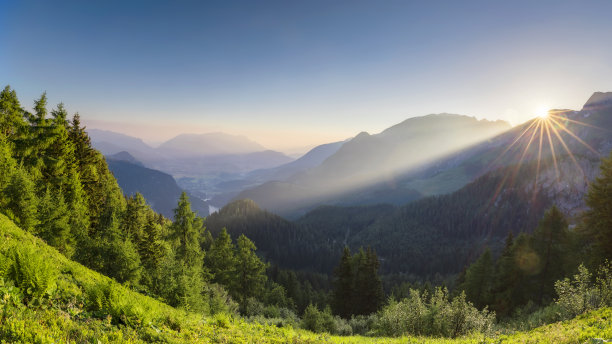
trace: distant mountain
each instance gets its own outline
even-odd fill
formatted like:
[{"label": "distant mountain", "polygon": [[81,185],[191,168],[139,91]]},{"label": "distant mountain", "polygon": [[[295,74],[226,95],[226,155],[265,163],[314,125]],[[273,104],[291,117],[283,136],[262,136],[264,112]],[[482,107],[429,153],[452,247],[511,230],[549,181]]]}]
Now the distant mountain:
[{"label": "distant mountain", "polygon": [[[415,188],[397,182],[399,178],[414,172],[435,161],[481,141],[488,139],[510,128],[506,122],[498,121],[477,120],[472,117],[446,114],[413,117],[378,134],[373,135],[363,132],[341,146],[337,151],[315,167],[282,181],[273,181],[243,192],[235,198],[251,198],[264,208],[281,214],[294,216],[320,204],[370,204],[384,202],[399,204],[421,197],[422,192]],[[471,180],[467,179],[448,186],[441,193],[455,190]]]},{"label": "distant mountain", "polygon": [[[569,215],[569,222],[573,224],[585,208],[584,196],[591,181],[598,175],[601,158],[609,155],[612,147],[612,93],[605,97],[597,96],[595,102],[589,101],[580,111],[564,110],[553,110],[548,120],[535,119],[484,142],[442,159],[421,171],[419,183],[433,185],[435,180],[442,182],[450,175],[462,173],[467,176],[476,176],[475,180],[451,193],[427,197],[399,206],[319,207],[293,222],[302,233],[291,235],[310,237],[319,257],[310,265],[293,267],[330,272],[334,265],[334,261],[344,244],[355,250],[361,246],[372,246],[380,257],[382,273],[425,276],[436,274],[455,274],[477,257],[486,246],[499,253],[507,233],[532,232],[546,210],[553,204]],[[291,250],[295,243],[279,235],[274,244]],[[252,228],[246,224],[240,229],[248,235]]]},{"label": "distant mountain", "polygon": [[273,168],[253,171],[248,174],[247,179],[257,180],[263,182],[273,180],[285,180],[296,174],[315,167],[319,165],[332,155],[338,151],[347,140],[320,145],[315,147],[299,158],[286,164]]},{"label": "distant mountain", "polygon": [[301,157],[291,162],[276,167],[264,169],[258,169],[244,174],[238,175],[236,179],[220,181],[210,189],[215,195],[210,202],[221,206],[228,203],[242,191],[246,189],[255,187],[270,181],[283,181],[297,174],[319,165],[326,159],[337,151],[346,141],[337,142],[320,145],[312,149]]},{"label": "distant mountain", "polygon": [[110,131],[97,129],[87,129],[87,133],[89,134],[93,146],[105,155],[112,155],[124,151],[128,152],[137,159],[143,162],[161,159],[162,157],[159,152],[142,141],[141,139],[127,135]]},{"label": "distant mountain", "polygon": [[[181,182],[183,187],[191,192],[205,198],[221,193],[226,194],[232,191],[230,198],[244,188],[232,189],[226,189],[226,185],[232,185],[231,181],[244,179],[247,173],[256,170],[265,170],[289,163],[295,160],[282,153],[266,149],[262,146],[244,137],[220,133],[204,134],[186,134],[177,136],[157,148],[150,147],[140,139],[126,135],[109,131],[94,129],[88,129],[94,147],[107,156],[112,156],[116,160],[126,160],[117,155],[127,153],[145,166],[149,168],[171,174]],[[256,182],[246,185],[253,186],[262,182]]]},{"label": "distant mountain", "polygon": [[188,156],[217,155],[232,155],[266,151],[267,149],[261,145],[243,136],[224,134],[226,133],[215,132],[217,133],[195,134],[181,134],[165,142],[158,147],[158,151],[168,154],[178,154]]},{"label": "distant mountain", "polygon": [[144,165],[128,152],[126,151],[121,151],[121,152],[114,154],[105,156],[107,160],[120,161],[128,162],[136,165],[144,167]]},{"label": "distant mountain", "polygon": [[[110,171],[112,172],[125,195],[130,196],[138,192],[144,196],[150,206],[156,211],[171,219],[174,217],[173,211],[177,206],[179,198],[183,190],[179,187],[174,179],[171,175],[152,169],[146,168],[143,165],[127,152],[120,152],[118,154],[107,156],[107,163]],[[197,197],[190,195],[190,199],[193,210],[197,212],[199,216],[207,216],[209,212],[208,204]]]}]

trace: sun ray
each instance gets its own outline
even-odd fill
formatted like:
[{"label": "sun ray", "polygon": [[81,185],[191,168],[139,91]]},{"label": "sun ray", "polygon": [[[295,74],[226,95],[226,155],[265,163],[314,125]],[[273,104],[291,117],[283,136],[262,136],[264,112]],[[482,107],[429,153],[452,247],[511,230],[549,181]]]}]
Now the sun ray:
[{"label": "sun ray", "polygon": [[554,114],[551,113],[550,116],[561,120],[564,120],[580,125],[606,131],[610,131],[608,129],[602,128],[586,123],[575,120],[570,119],[566,117]]},{"label": "sun ray", "polygon": [[534,181],[533,193],[532,202],[534,202],[537,194],[537,183],[539,178],[539,174],[541,162],[542,147],[543,139],[544,124],[540,122],[539,130],[540,128],[539,140],[539,144],[537,162],[536,173],[536,177]]},{"label": "sun ray", "polygon": [[523,161],[535,136],[537,132],[538,128],[544,120],[539,120],[541,121],[537,121],[537,125],[534,129],[530,138],[523,152],[515,169],[511,178],[511,182],[509,183],[513,184],[519,171]]},{"label": "sun ray", "polygon": [[502,153],[492,162],[487,166],[486,170],[490,170],[493,165],[497,162],[515,145],[525,133],[529,131],[529,129],[535,125],[537,121],[533,120],[531,124],[525,129],[522,132]]},{"label": "sun ray", "polygon": [[558,182],[559,176],[559,171],[556,158],[554,147],[550,133],[550,124],[549,122],[545,122],[545,127],[550,147],[556,173],[556,178]]},{"label": "sun ray", "polygon": [[581,172],[584,178],[585,174],[575,157],[569,148],[566,144],[556,128],[553,126],[550,127],[553,132],[557,137],[561,144],[567,152],[572,160],[576,165],[577,167]]},{"label": "sun ray", "polygon": [[563,123],[559,123],[558,121],[553,118],[549,119],[558,125],[560,129],[561,129],[567,133],[575,139],[597,155],[598,156],[600,156],[600,153],[598,152],[580,138],[568,129],[567,128]]}]

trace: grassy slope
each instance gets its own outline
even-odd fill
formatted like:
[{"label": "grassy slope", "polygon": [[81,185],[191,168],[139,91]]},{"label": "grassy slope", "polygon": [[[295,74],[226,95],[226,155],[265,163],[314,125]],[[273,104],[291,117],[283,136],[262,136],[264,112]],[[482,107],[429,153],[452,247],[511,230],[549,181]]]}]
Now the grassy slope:
[{"label": "grassy slope", "polygon": [[[128,326],[109,317],[95,317],[84,309],[85,298],[83,292],[95,284],[112,282],[108,278],[90,270],[66,258],[34,236],[20,229],[4,216],[0,214],[0,254],[5,254],[13,246],[33,248],[57,269],[56,291],[51,301],[42,306],[31,308],[20,304],[11,305],[8,296],[0,284],[0,338],[1,342],[72,343],[160,342],[173,343],[317,343],[321,342],[334,343],[478,343],[483,341],[482,335],[455,340],[424,338],[394,338],[340,337],[316,334],[301,330],[247,323],[240,319],[229,319],[223,316],[204,317],[176,309],[116,284],[117,290],[121,296],[122,307],[139,319]],[[570,321],[542,327],[529,332],[490,339],[486,342],[503,343],[547,342],[554,343],[572,343],[583,342],[590,338],[612,338],[612,309],[608,308],[582,316]]]}]

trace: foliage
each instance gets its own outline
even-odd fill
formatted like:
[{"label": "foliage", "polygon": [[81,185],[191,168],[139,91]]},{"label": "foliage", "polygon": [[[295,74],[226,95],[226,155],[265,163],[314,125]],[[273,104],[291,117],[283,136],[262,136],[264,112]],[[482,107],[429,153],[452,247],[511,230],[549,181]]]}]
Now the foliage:
[{"label": "foliage", "polygon": [[600,168],[600,174],[590,186],[585,201],[589,208],[584,215],[584,230],[593,242],[592,265],[596,266],[600,264],[605,260],[612,261],[612,162],[612,151],[607,159],[603,159]]},{"label": "foliage", "polygon": [[462,336],[474,332],[480,332],[489,333],[493,326],[495,315],[487,310],[479,311],[469,302],[465,300],[464,292],[450,301],[447,290],[442,288],[437,288],[432,296],[411,289],[411,297],[398,302],[393,300],[381,310],[378,320],[375,325],[376,331],[379,335],[400,336],[405,334],[453,337]]},{"label": "foliage", "polygon": [[578,268],[578,272],[572,279],[566,278],[555,283],[555,289],[558,296],[556,303],[560,307],[561,313],[563,319],[570,319],[585,312],[608,306],[612,306],[612,267],[608,262],[601,266],[595,283],[593,283],[591,274],[586,267],[582,265]]},{"label": "foliage", "polygon": [[3,263],[9,267],[5,267],[6,271],[5,276],[10,281],[21,291],[24,303],[40,303],[43,298],[49,297],[55,288],[56,271],[47,262],[28,246],[23,248],[13,248],[9,254],[8,263]]}]

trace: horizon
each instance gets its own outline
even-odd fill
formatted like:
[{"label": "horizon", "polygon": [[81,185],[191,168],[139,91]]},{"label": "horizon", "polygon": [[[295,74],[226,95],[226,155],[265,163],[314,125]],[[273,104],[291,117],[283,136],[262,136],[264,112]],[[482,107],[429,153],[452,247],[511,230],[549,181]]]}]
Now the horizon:
[{"label": "horizon", "polygon": [[52,4],[38,1],[3,2],[4,11],[0,14],[1,45],[7,49],[0,56],[0,72],[4,83],[12,85],[28,109],[44,90],[48,92],[50,108],[63,101],[71,114],[79,112],[88,127],[117,131],[156,144],[180,133],[222,132],[247,137],[272,150],[292,152],[351,137],[362,131],[376,133],[409,118],[439,113],[455,113],[486,120],[503,120],[515,126],[537,116],[546,109],[563,108],[578,110],[593,92],[612,90],[612,47],[606,43],[612,24],[605,15],[612,10],[612,3],[604,1],[575,2],[516,2],[499,4],[482,1],[425,4],[396,1],[377,3],[367,1],[257,2],[236,1],[220,3],[109,2],[99,3],[64,1]]}]

